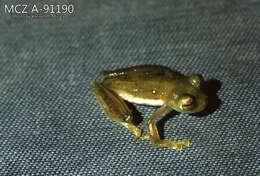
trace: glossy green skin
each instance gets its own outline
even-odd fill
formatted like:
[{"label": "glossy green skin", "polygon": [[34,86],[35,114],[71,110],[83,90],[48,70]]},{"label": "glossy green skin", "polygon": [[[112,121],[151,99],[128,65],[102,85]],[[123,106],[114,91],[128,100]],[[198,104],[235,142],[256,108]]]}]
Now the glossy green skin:
[{"label": "glossy green skin", "polygon": [[[152,102],[153,100],[158,101],[162,101],[162,103],[167,105],[176,111],[184,113],[193,113],[201,111],[206,108],[207,102],[207,97],[199,88],[192,85],[190,81],[190,77],[184,76],[165,67],[159,66],[138,66],[140,67],[135,67],[117,71],[118,72],[113,71],[112,73],[106,72],[105,79],[102,84],[119,95],[125,94],[133,99],[147,99],[152,103],[143,103],[146,105],[153,105]],[[180,108],[181,104],[180,100],[182,96],[187,94],[193,96],[195,101],[194,106],[189,109],[184,109]],[[132,102],[138,104],[138,102]],[[162,106],[160,105],[154,105],[156,106]]]},{"label": "glossy green skin", "polygon": [[[180,142],[168,140],[162,140],[160,139],[156,125],[156,119],[173,109],[174,110],[183,113],[193,113],[201,111],[205,109],[207,105],[207,96],[200,90],[200,86],[203,80],[199,75],[184,76],[165,67],[159,66],[137,66],[128,68],[111,71],[105,71],[101,72],[101,76],[105,78],[102,83],[93,83],[92,86],[93,91],[101,107],[108,116],[113,120],[119,123],[127,128],[135,134],[135,139],[139,138],[144,139],[149,139],[154,146],[159,147],[166,147],[172,149],[182,150],[182,145],[189,146],[190,142],[187,140]],[[125,103],[124,100],[134,103],[156,106],[161,106],[149,119],[147,125],[147,136],[141,136],[141,130],[132,123],[132,115],[131,111]]]}]

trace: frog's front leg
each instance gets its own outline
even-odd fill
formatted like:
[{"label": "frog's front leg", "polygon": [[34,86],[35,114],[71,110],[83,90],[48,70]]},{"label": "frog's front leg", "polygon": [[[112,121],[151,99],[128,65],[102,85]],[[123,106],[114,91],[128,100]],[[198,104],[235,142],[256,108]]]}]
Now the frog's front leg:
[{"label": "frog's front leg", "polygon": [[141,135],[141,129],[140,129],[132,123],[133,116],[131,111],[123,99],[118,96],[112,91],[106,88],[106,87],[99,83],[96,82],[91,85],[91,87],[98,102],[100,106],[104,111],[107,116],[114,121],[122,125],[134,133],[135,137],[134,138],[135,140],[139,138]]},{"label": "frog's front leg", "polygon": [[156,119],[165,114],[166,113],[170,112],[172,109],[166,105],[164,105],[158,109],[149,119],[147,123],[147,132],[148,136],[144,136],[140,138],[143,139],[150,139],[151,143],[155,146],[161,148],[167,148],[179,150],[182,150],[183,144],[184,146],[188,146],[190,145],[190,141],[188,140],[181,141],[165,140],[161,140],[160,138],[156,124]]}]

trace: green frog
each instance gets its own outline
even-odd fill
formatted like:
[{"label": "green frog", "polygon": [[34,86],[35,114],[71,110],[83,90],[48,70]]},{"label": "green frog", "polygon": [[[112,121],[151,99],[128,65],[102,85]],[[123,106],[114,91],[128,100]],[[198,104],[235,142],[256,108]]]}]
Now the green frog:
[{"label": "green frog", "polygon": [[[161,148],[167,148],[171,149],[182,150],[184,146],[190,146],[190,140],[177,141],[169,140],[163,140],[160,138],[156,124],[156,119],[173,110],[182,113],[194,113],[199,112],[205,109],[207,105],[207,96],[201,91],[200,87],[203,82],[203,78],[197,74],[193,74],[189,76],[185,76],[166,67],[162,66],[155,66],[153,65],[149,66],[143,65],[145,66],[138,66],[110,71],[102,71],[100,74],[104,79],[102,83],[94,82],[91,87],[100,106],[108,117],[114,121],[122,125],[133,132],[135,140],[139,138],[143,140],[148,139],[155,146]],[[148,119],[146,127],[147,131],[147,136],[142,136],[142,130],[133,124],[133,116],[132,112],[125,101],[137,104],[153,106],[159,106],[155,113]]]}]

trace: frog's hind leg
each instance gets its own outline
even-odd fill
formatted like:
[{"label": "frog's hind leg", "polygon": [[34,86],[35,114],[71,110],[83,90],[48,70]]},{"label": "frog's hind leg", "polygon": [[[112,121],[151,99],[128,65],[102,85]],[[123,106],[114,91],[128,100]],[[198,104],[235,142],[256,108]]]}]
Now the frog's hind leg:
[{"label": "frog's hind leg", "polygon": [[135,137],[134,138],[135,140],[139,138],[141,135],[141,129],[140,129],[132,123],[133,117],[132,113],[131,111],[122,98],[118,96],[112,91],[108,89],[100,83],[94,82],[91,86],[91,87],[98,102],[100,106],[108,117],[114,121],[122,125],[134,133]]},{"label": "frog's hind leg", "polygon": [[170,108],[165,105],[164,105],[158,109],[149,119],[147,123],[147,132],[148,136],[145,136],[141,137],[142,140],[149,139],[154,146],[161,148],[167,148],[179,150],[182,150],[183,146],[188,146],[190,145],[190,141],[188,140],[181,141],[165,140],[161,140],[160,138],[156,124],[156,119],[163,115],[164,114],[171,111],[171,108]]}]

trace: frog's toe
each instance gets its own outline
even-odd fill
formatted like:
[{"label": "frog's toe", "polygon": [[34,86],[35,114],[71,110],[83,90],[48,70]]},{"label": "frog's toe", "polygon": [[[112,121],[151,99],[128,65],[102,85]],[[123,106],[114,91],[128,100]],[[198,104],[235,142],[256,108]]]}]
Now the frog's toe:
[{"label": "frog's toe", "polygon": [[139,136],[134,136],[134,139],[135,141],[141,137]]},{"label": "frog's toe", "polygon": [[185,140],[181,142],[183,143],[182,144],[185,146],[189,147],[190,145],[190,140]]},{"label": "frog's toe", "polygon": [[185,140],[180,142],[175,141],[171,141],[170,147],[168,148],[172,149],[179,150],[181,151],[183,148],[183,146],[188,146],[186,147],[190,146],[190,141],[189,140]]},{"label": "frog's toe", "polygon": [[176,144],[176,148],[174,149],[181,151],[183,150],[183,144]]},{"label": "frog's toe", "polygon": [[143,136],[139,138],[142,140],[149,140],[151,138],[148,136]]},{"label": "frog's toe", "polygon": [[134,131],[135,134],[134,139],[135,141],[140,138],[142,134],[142,130],[138,128],[137,127]]},{"label": "frog's toe", "polygon": [[180,152],[183,148],[182,144],[180,144],[174,141],[172,141],[172,142],[168,144],[168,148],[172,150],[180,150]]}]

